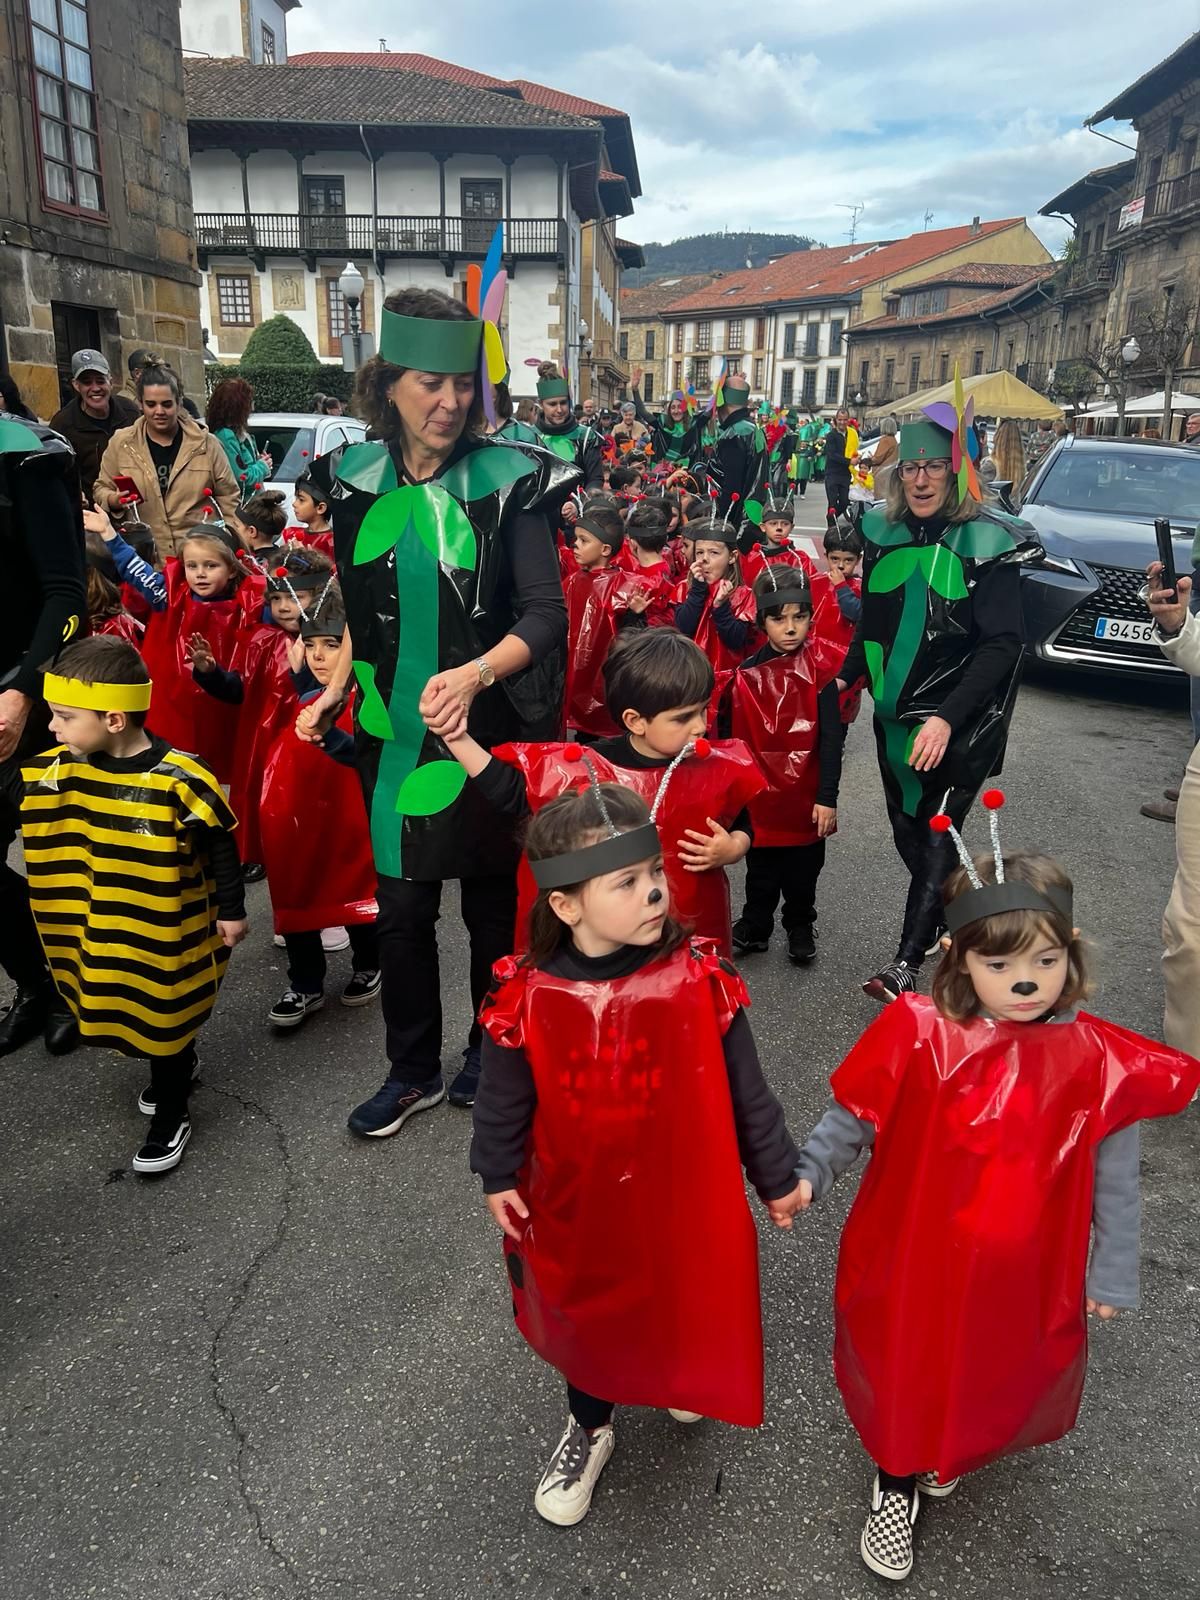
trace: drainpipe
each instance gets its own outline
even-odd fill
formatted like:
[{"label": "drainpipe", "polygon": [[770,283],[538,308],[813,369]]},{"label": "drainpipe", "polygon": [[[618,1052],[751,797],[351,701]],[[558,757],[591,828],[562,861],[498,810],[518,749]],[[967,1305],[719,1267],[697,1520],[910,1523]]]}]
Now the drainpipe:
[{"label": "drainpipe", "polygon": [[371,216],[371,254],[375,264],[376,271],[382,282],[383,274],[378,244],[378,189],[376,160],[366,140],[363,124],[359,122],[358,129],[361,144],[370,164],[371,172],[372,203]]}]

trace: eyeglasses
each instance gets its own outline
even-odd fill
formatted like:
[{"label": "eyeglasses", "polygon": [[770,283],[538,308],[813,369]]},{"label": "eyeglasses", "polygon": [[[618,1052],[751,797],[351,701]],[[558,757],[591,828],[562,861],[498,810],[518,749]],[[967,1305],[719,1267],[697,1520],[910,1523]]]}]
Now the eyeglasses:
[{"label": "eyeglasses", "polygon": [[950,469],[951,463],[947,458],[935,458],[928,460],[911,460],[900,463],[898,469],[900,477],[906,481],[914,480],[922,471],[931,479],[940,479],[946,477]]}]

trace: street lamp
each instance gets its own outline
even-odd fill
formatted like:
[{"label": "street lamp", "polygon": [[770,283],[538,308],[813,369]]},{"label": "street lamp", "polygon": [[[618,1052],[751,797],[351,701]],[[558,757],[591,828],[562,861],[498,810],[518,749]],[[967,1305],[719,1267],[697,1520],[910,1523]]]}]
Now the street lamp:
[{"label": "street lamp", "polygon": [[1135,336],[1131,336],[1122,348],[1121,355],[1124,362],[1130,366],[1141,357],[1141,348]]},{"label": "street lamp", "polygon": [[[584,360],[590,358],[594,347],[587,321],[581,318],[578,324],[578,338],[570,344],[570,348],[577,349],[580,354],[579,368],[580,390],[582,390],[582,368]],[[579,399],[587,398],[580,393]]]},{"label": "street lamp", "polygon": [[1125,370],[1121,371],[1119,390],[1117,400],[1117,421],[1116,434],[1118,438],[1123,437],[1128,383],[1128,368],[1138,361],[1142,353],[1140,345],[1135,336],[1131,335],[1119,352]]},{"label": "street lamp", "polygon": [[343,350],[343,366],[348,370],[356,371],[361,363],[362,356],[361,339],[360,307],[365,288],[365,278],[352,262],[347,262],[338,280],[339,290],[347,310],[353,363],[348,367]]}]

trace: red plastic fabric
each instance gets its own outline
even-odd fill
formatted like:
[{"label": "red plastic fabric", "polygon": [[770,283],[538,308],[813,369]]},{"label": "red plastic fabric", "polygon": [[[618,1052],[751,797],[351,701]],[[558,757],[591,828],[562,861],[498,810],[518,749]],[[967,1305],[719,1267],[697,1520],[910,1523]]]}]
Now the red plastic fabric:
[{"label": "red plastic fabric", "polygon": [[147,723],[151,731],[179,750],[197,755],[211,768],[220,783],[231,782],[239,707],[218,701],[195,684],[185,652],[186,641],[197,632],[205,637],[218,664],[227,669],[241,671],[249,638],[261,625],[265,580],[256,574],[243,580],[230,600],[196,601],[186,586],[179,558],[170,558],[163,571],[168,597],[166,610],[151,613],[141,651],[154,685]]},{"label": "red plastic fabric", "polygon": [[[262,821],[260,849],[270,891],[276,933],[285,934],[374,921],[378,913],[376,879],[363,792],[355,769],[341,765],[317,747],[299,741],[290,724],[276,736],[265,763],[259,809]],[[352,734],[352,703],[339,716],[336,726]],[[291,723],[299,705],[293,693]]]},{"label": "red plastic fabric", "polygon": [[132,644],[140,651],[145,633],[145,624],[125,610],[94,623],[91,628],[92,636],[105,636],[121,638]]},{"label": "red plastic fabric", "polygon": [[[673,917],[701,937],[714,940],[725,955],[731,952],[731,915],[728,879],[723,869],[689,872],[681,864],[678,845],[687,829],[709,834],[708,816],[728,828],[743,808],[765,789],[766,781],[746,746],[737,740],[713,741],[706,756],[692,754],[673,772],[658,817]],[[532,814],[568,790],[590,781],[582,758],[568,759],[569,744],[503,744],[492,751],[494,757],[516,766],[525,778],[527,800]],[[665,769],[619,768],[590,750],[586,753],[601,782],[618,782],[633,790],[652,806]],[[515,943],[518,949],[525,947],[528,913],[537,894],[527,861],[522,857],[518,875],[518,907]]]},{"label": "red plastic fabric", "polygon": [[520,1191],[530,1211],[520,1244],[503,1242],[518,1327],[532,1348],[579,1389],[616,1403],[689,1410],[748,1428],[762,1421],[762,1340],[755,1230],[746,1200],[722,1041],[734,1013],[749,1002],[741,979],[699,942],[618,981],[571,983],[507,960],[496,967],[497,987],[485,1002],[480,1020],[498,1045],[525,1050],[535,1079],[537,1103]]},{"label": "red plastic fabric", "polygon": [[[716,586],[711,584],[694,637],[696,642],[708,657],[717,673],[732,671],[757,650],[762,644],[762,636],[757,627],[757,603],[751,590],[744,584],[739,584],[731,593],[728,603],[735,617],[751,624],[744,647],[734,650],[723,642],[712,619],[712,604]],[[677,596],[679,604],[686,598],[688,587],[686,583],[680,586]]]},{"label": "red plastic fabric", "polygon": [[260,801],[265,763],[278,734],[293,727],[297,711],[297,700],[288,665],[289,635],[275,625],[264,625],[255,630],[246,643],[241,673],[243,680],[243,698],[237,722],[230,788],[230,803],[239,821],[237,839],[242,862],[262,861]]},{"label": "red plastic fabric", "polygon": [[565,726],[596,736],[611,736],[620,731],[606,709],[602,672],[608,652],[620,629],[620,619],[627,611],[630,596],[642,587],[634,576],[611,567],[593,572],[576,570],[564,586],[568,615],[568,649]]},{"label": "red plastic fabric", "polygon": [[289,525],[284,531],[284,539],[289,542],[294,541],[318,550],[334,563],[336,573],[336,559],[334,547],[334,537],[332,529],[312,534],[304,525]]},{"label": "red plastic fabric", "polygon": [[765,546],[757,546],[742,555],[740,564],[743,581],[751,587],[768,565],[776,569],[779,578],[778,569],[782,567],[802,570],[810,580],[819,570],[807,553],[790,548],[784,548],[777,553],[773,552],[769,564],[763,552]]},{"label": "red plastic fabric", "polygon": [[1076,1420],[1086,1369],[1085,1277],[1090,1236],[1096,1147],[1103,1138],[1137,1120],[1181,1111],[1200,1085],[1200,1062],[1082,1012],[1073,1023],[948,1022],[926,997],[906,996],[884,1009],[831,1079],[837,1101],[879,1132],[843,1235],[836,1284],[835,1371],[846,1409],[872,1459],[892,1474],[932,1470],[948,1478],[1067,1433]]}]

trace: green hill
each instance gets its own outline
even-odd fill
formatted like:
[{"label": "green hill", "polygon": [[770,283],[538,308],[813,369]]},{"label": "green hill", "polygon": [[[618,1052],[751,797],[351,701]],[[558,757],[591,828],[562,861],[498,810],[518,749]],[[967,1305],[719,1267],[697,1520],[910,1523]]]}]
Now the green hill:
[{"label": "green hill", "polygon": [[622,279],[626,287],[638,287],[665,276],[712,272],[727,272],[743,270],[749,261],[754,267],[765,265],[772,257],[814,247],[817,242],[806,236],[784,233],[740,232],[724,231],[691,236],[666,243],[653,242],[643,245],[647,267],[626,272]]}]

